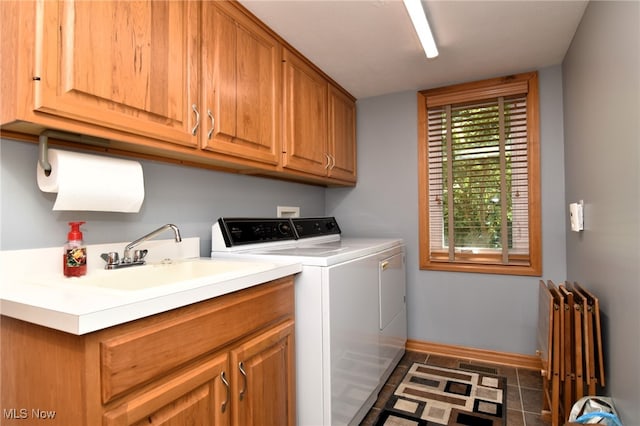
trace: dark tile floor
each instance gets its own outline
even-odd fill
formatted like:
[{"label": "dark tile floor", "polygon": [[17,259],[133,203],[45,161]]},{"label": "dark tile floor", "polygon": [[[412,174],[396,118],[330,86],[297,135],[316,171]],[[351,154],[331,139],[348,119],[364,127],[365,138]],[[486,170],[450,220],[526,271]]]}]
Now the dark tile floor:
[{"label": "dark tile floor", "polygon": [[543,402],[542,391],[542,379],[538,371],[509,367],[483,362],[432,355],[418,352],[407,351],[402,359],[380,392],[378,399],[361,424],[363,426],[372,426],[377,419],[386,401],[405,375],[409,367],[415,362],[419,362],[449,368],[458,368],[460,362],[496,368],[498,375],[507,377],[507,426],[547,426],[551,424],[540,416]]}]

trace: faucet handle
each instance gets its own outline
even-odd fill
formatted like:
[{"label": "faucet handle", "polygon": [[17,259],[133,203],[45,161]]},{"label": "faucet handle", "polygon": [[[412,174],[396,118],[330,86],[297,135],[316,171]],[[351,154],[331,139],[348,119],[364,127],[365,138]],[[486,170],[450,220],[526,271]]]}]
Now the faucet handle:
[{"label": "faucet handle", "polygon": [[117,265],[119,262],[119,256],[117,252],[110,252],[108,253],[103,253],[101,254],[101,258],[109,265]]},{"label": "faucet handle", "polygon": [[144,249],[145,250],[135,250],[134,252],[133,261],[136,262],[142,262],[148,253],[148,250]]}]

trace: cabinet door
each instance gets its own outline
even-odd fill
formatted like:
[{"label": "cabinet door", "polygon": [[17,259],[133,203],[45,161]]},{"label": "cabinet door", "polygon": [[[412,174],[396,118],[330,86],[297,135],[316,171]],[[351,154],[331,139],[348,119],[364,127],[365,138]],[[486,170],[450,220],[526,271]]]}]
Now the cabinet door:
[{"label": "cabinet door", "polygon": [[207,117],[203,118],[205,125],[202,138],[204,149],[273,164],[278,164],[280,147],[281,48],[277,40],[230,3],[216,2],[203,2],[203,78],[202,82],[204,105]]},{"label": "cabinet door", "polygon": [[192,66],[189,61],[197,62],[198,12],[197,2],[155,1],[86,1],[63,0],[39,2],[37,13],[34,107],[38,111],[184,145],[197,145],[196,138],[190,133],[196,119],[192,106],[197,104],[197,67]]},{"label": "cabinet door", "polygon": [[231,403],[231,395],[230,388],[223,382],[227,380],[228,355],[226,353],[201,362],[185,373],[176,376],[153,387],[148,391],[128,399],[120,405],[104,413],[102,425],[107,426],[151,425],[178,426],[192,424],[218,426],[230,425]]},{"label": "cabinet door", "polygon": [[235,425],[295,425],[295,385],[294,362],[295,357],[293,341],[294,325],[293,320],[289,320],[274,327],[243,344],[231,352],[232,389],[234,396],[233,417]]},{"label": "cabinet door", "polygon": [[328,169],[330,177],[356,182],[356,136],[355,129],[356,111],[355,102],[341,91],[330,84],[328,101],[329,107],[329,152],[332,162]]},{"label": "cabinet door", "polygon": [[327,150],[327,91],[328,83],[323,77],[296,55],[284,49],[283,53],[284,85],[283,111],[284,133],[283,138],[284,142],[283,167],[288,168],[326,177],[329,160]]}]

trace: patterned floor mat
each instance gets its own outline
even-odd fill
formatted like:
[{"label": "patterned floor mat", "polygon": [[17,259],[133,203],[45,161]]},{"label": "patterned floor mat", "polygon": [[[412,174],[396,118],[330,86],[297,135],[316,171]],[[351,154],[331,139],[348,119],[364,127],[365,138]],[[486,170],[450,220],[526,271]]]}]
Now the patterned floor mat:
[{"label": "patterned floor mat", "polygon": [[504,426],[506,422],[506,378],[475,371],[457,370],[427,365],[415,362],[387,402],[379,417],[376,426],[407,426],[411,425],[428,426],[434,425],[495,426]]}]

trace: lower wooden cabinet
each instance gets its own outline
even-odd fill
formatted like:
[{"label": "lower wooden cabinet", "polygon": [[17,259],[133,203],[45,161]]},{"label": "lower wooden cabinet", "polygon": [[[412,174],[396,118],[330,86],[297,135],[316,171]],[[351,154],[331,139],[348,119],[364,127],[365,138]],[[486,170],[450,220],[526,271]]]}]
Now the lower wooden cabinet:
[{"label": "lower wooden cabinet", "polygon": [[295,378],[290,367],[294,364],[293,330],[293,321],[288,321],[270,329],[264,333],[244,343],[231,351],[231,366],[232,392],[231,405],[233,409],[233,424],[242,425],[295,425],[295,394],[287,390],[295,388]]},{"label": "lower wooden cabinet", "polygon": [[293,277],[288,277],[252,288],[82,336],[72,335],[3,316],[1,321],[2,391],[0,398],[3,425],[25,424],[24,419],[39,419],[40,412],[49,414],[47,424],[71,426],[76,425],[247,425],[264,424],[295,425],[294,312]]},{"label": "lower wooden cabinet", "polygon": [[182,425],[193,424],[197,419],[197,424],[206,425],[230,425],[230,395],[227,391],[228,387],[225,383],[228,372],[228,357],[226,353],[208,359],[191,368],[186,372],[136,397],[127,399],[115,408],[104,412],[102,425],[106,426],[127,425]]}]

